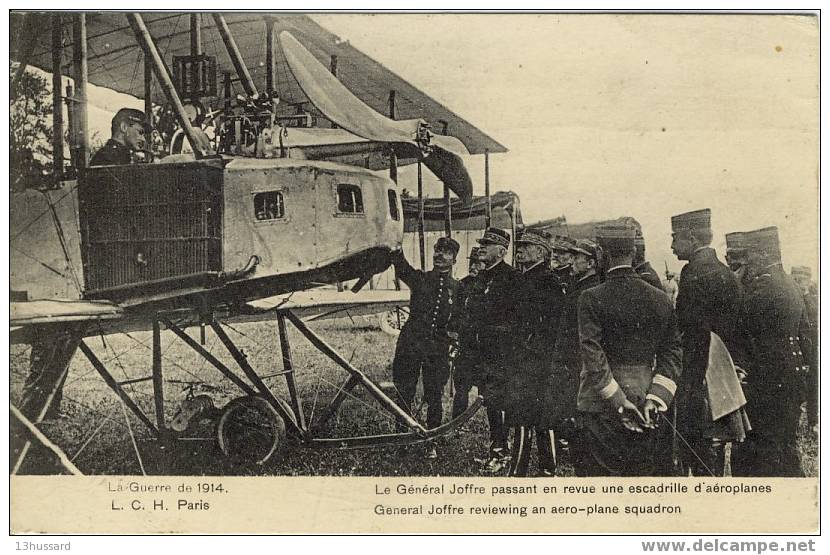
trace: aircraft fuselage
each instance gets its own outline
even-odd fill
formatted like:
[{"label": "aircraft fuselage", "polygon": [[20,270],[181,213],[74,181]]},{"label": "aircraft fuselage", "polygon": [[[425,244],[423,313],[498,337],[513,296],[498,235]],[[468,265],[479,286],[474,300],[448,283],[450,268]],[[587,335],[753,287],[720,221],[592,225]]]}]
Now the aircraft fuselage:
[{"label": "aircraft fuselage", "polygon": [[77,184],[69,182],[61,190],[44,193],[29,192],[13,195],[11,215],[12,256],[11,285],[14,291],[25,291],[29,299],[79,298],[112,300],[128,307],[188,304],[197,296],[201,303],[224,303],[248,300],[367,275],[385,268],[389,251],[400,246],[403,234],[403,216],[397,186],[390,179],[363,168],[321,161],[226,157],[222,159],[92,168],[83,173]]}]

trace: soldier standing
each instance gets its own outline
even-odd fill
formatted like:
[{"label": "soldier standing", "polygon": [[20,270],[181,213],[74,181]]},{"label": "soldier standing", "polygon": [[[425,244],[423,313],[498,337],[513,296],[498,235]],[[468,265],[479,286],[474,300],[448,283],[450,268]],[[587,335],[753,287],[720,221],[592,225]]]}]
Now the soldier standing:
[{"label": "soldier standing", "polygon": [[777,228],[770,227],[745,233],[747,252],[747,271],[749,278],[741,316],[741,330],[747,337],[749,344],[748,366],[745,381],[748,415],[753,427],[744,443],[736,446],[732,464],[733,476],[780,477],[799,477],[804,475],[796,445],[796,436],[804,393],[805,366],[798,334],[805,330],[806,310],[796,283],[784,272],[781,264]]},{"label": "soldier standing", "polygon": [[819,380],[818,355],[817,351],[818,345],[818,298],[816,292],[812,287],[811,276],[811,269],[807,266],[794,266],[791,270],[791,274],[801,292],[805,306],[809,328],[806,337],[802,337],[802,341],[806,350],[804,351],[805,361],[809,367],[807,378],[807,412],[808,424],[812,431],[817,431],[818,421],[818,400]]},{"label": "soldier standing", "polygon": [[581,367],[577,307],[579,297],[582,292],[600,284],[597,268],[600,256],[597,244],[589,240],[577,240],[571,251],[575,255],[572,263],[573,285],[565,296],[557,334],[553,360],[552,371],[546,384],[547,427],[553,428],[556,441],[553,454],[556,462],[556,447],[560,445],[573,445],[578,391]]},{"label": "soldier standing", "polygon": [[[424,397],[427,408],[427,428],[432,429],[441,425],[443,413],[442,406],[442,394],[449,377],[449,350],[452,336],[449,326],[459,282],[452,278],[451,272],[460,246],[454,239],[442,237],[435,243],[432,270],[428,272],[414,269],[406,260],[400,251],[395,252],[393,260],[397,277],[411,289],[410,315],[399,336],[392,368],[393,381],[398,392],[400,406],[411,412],[419,376],[422,378]],[[437,454],[432,447],[426,455],[433,459]]]},{"label": "soldier standing", "polygon": [[641,231],[636,229],[635,246],[636,251],[633,264],[635,272],[647,283],[660,290],[664,291],[660,278],[649,262],[645,258],[645,242]]},{"label": "soldier standing", "polygon": [[739,284],[743,290],[745,277],[746,267],[746,250],[743,232],[732,232],[725,235],[726,247],[725,259],[728,266],[735,274]]},{"label": "soldier standing", "polygon": [[470,319],[470,307],[474,305],[478,296],[483,292],[483,281],[478,277],[483,265],[479,257],[479,247],[473,247],[468,258],[469,262],[469,274],[460,280],[458,296],[458,315],[459,351],[453,365],[453,379],[455,391],[452,408],[452,419],[456,418],[467,409],[469,401],[469,393],[473,386],[477,386],[481,392],[481,362],[475,335],[475,329]]},{"label": "soldier standing", "polygon": [[573,255],[571,249],[575,243],[572,239],[564,236],[557,236],[552,242],[552,269],[554,274],[560,282],[563,292],[567,292],[571,286],[573,278],[571,272],[571,268],[573,261]]},{"label": "soldier standing", "polygon": [[684,441],[677,442],[683,476],[690,470],[696,475],[709,474],[722,477],[724,469],[724,439],[730,437],[730,421],[725,417],[713,423],[708,407],[705,375],[708,364],[710,332],[717,334],[735,357],[736,351],[735,325],[741,302],[741,294],[735,274],[717,259],[715,251],[710,246],[712,239],[710,209],[702,209],[672,217],[672,249],[678,259],[688,261],[681,271],[676,306],[677,317],[683,340],[683,373],[679,383],[677,406],[678,430]]},{"label": "soldier standing", "polygon": [[477,240],[480,245],[479,256],[485,267],[480,273],[483,289],[480,296],[475,299],[475,303],[468,303],[471,321],[475,327],[476,337],[483,373],[484,396],[490,432],[490,445],[488,458],[483,469],[490,473],[496,473],[504,469],[509,461],[508,431],[505,425],[505,400],[507,373],[506,363],[511,341],[515,289],[518,272],[504,261],[510,241],[510,234],[500,229],[491,227],[486,230],[482,238]]},{"label": "soldier standing", "polygon": [[666,294],[645,283],[632,268],[635,228],[625,224],[614,224],[598,228],[597,237],[609,263],[605,282],[582,292],[578,300],[578,315],[582,368],[577,399],[581,433],[575,465],[578,476],[638,476],[653,475],[655,468],[656,423],[659,413],[665,413],[672,401],[676,388],[675,380],[680,371],[681,347],[674,311]]},{"label": "soldier standing", "polygon": [[527,476],[533,440],[535,434],[539,453],[539,474],[553,476],[555,471],[553,432],[545,423],[550,421],[549,411],[544,384],[548,383],[551,370],[551,364],[563,299],[560,283],[552,273],[547,263],[551,248],[549,235],[529,229],[516,240],[516,261],[522,272],[521,279],[517,280],[515,316],[506,400],[506,424],[514,428],[512,459],[508,474],[512,476]]}]

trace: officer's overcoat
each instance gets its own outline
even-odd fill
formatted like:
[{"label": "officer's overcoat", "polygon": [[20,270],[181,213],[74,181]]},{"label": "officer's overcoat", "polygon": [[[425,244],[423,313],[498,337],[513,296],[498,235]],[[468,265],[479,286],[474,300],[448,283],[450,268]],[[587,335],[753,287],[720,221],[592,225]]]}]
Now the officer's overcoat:
[{"label": "officer's overcoat", "polygon": [[573,288],[565,295],[556,342],[555,351],[552,363],[552,371],[546,384],[547,402],[550,412],[550,424],[554,424],[562,419],[573,417],[576,412],[576,405],[581,367],[577,308],[580,295],[584,291],[600,284],[600,278],[596,273],[575,281]]},{"label": "officer's overcoat", "polygon": [[682,335],[683,357],[683,373],[679,383],[678,400],[678,427],[682,434],[698,437],[711,432],[711,419],[706,416],[706,390],[704,382],[709,350],[709,333],[714,332],[723,340],[735,360],[740,360],[743,347],[736,337],[735,328],[741,304],[741,293],[736,276],[729,268],[718,260],[714,250],[707,247],[697,251],[681,272],[676,303],[677,320]]},{"label": "officer's overcoat", "polygon": [[482,270],[480,274],[482,292],[467,303],[471,326],[475,330],[477,347],[481,357],[481,363],[484,374],[484,398],[489,407],[503,408],[506,389],[506,361],[512,342],[515,302],[516,283],[520,272],[501,260],[491,268]]},{"label": "officer's overcoat", "polygon": [[667,407],[672,401],[677,378],[680,373],[681,348],[675,313],[667,296],[646,283],[628,266],[610,271],[604,283],[583,292],[578,301],[579,336],[582,360],[577,406],[581,412],[606,412],[610,407],[621,406],[622,396],[641,407],[649,394]]},{"label": "officer's overcoat", "polygon": [[543,261],[517,278],[514,313],[515,319],[512,331],[512,347],[507,371],[509,375],[507,391],[506,418],[507,425],[539,425],[550,418],[545,414],[552,408],[546,405],[546,387],[551,373],[553,356],[564,297],[559,282]]}]

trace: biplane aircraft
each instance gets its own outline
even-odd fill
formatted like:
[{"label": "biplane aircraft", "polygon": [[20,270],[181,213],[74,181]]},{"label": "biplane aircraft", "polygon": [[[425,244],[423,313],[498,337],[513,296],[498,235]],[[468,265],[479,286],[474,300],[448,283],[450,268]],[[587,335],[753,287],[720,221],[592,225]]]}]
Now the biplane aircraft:
[{"label": "biplane aircraft", "polygon": [[[223,453],[262,464],[290,442],[300,446],[349,448],[421,442],[457,428],[478,410],[480,399],[455,421],[427,430],[383,389],[307,326],[302,313],[386,309],[400,304],[400,295],[362,302],[360,297],[328,304],[292,301],[290,293],[357,278],[356,290],[389,266],[389,254],[402,245],[403,215],[397,179],[398,165],[418,164],[420,198],[422,164],[443,182],[448,203],[451,190],[465,203],[472,197],[472,182],[461,156],[506,151],[500,144],[301,14],[12,13],[12,59],[20,63],[15,78],[29,65],[53,73],[54,178],[45,186],[11,195],[11,339],[13,343],[51,342],[43,348],[63,352],[41,407],[10,408],[21,429],[42,453],[51,450],[71,473],[77,471],[65,454],[37,429],[67,376],[69,361],[77,348],[152,437],[166,443],[186,435],[191,423],[208,417],[216,421],[216,439]],[[88,167],[87,84],[91,83],[144,98],[148,142],[140,164]],[[221,407],[190,389],[185,399],[165,399],[160,330],[168,329],[239,389],[241,395]],[[315,422],[308,421],[298,394],[287,331],[288,322],[347,373],[345,381]],[[230,319],[276,319],[288,399],[276,395],[222,327]],[[89,337],[133,330],[153,330],[151,375],[118,381],[86,341]],[[325,424],[357,385],[380,407],[409,428],[407,432],[325,438]],[[212,330],[242,371],[238,374],[186,333],[193,326]],[[126,387],[142,381],[152,385],[153,418],[145,412]],[[70,161],[64,162],[63,103],[68,104]],[[19,471],[30,449],[28,442],[13,459],[13,472]],[[62,75],[72,75],[74,90],[61,91]],[[257,431],[256,441],[243,431],[247,426]]]}]

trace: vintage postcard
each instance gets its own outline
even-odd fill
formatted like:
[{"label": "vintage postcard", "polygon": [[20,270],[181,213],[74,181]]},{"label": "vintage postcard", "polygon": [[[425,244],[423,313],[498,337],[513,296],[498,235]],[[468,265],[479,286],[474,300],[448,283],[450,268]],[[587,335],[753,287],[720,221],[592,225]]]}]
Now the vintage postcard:
[{"label": "vintage postcard", "polygon": [[39,11],[11,10],[9,16],[10,524],[12,534],[471,532],[520,533],[813,533],[818,532],[819,16],[815,13],[386,13]]}]

